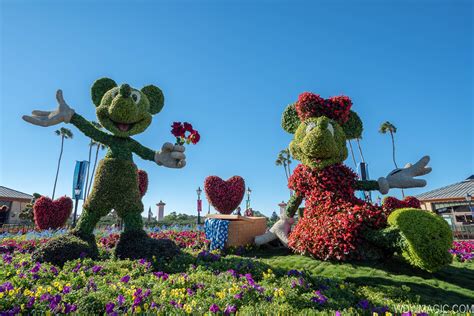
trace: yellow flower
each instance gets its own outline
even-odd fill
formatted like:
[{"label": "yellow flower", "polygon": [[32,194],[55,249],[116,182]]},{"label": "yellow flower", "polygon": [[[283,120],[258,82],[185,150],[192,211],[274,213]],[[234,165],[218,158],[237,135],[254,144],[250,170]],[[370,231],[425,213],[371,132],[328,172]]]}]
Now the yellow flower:
[{"label": "yellow flower", "polygon": [[373,312],[372,316],[373,315],[374,316],[378,316],[378,313],[377,312]]},{"label": "yellow flower", "polygon": [[70,287],[72,285],[70,283],[66,283],[66,286]]},{"label": "yellow flower", "polygon": [[392,313],[387,311],[386,310],[385,316],[392,316]]},{"label": "yellow flower", "polygon": [[139,307],[138,305],[135,309],[136,314],[137,313],[140,313],[141,311],[140,305]]},{"label": "yellow flower", "polygon": [[4,294],[3,292],[0,292],[0,298],[3,298]]},{"label": "yellow flower", "polygon": [[192,314],[193,309],[189,304],[185,304],[183,307],[186,313],[190,314],[191,312]]},{"label": "yellow flower", "polygon": [[284,292],[283,288],[279,288],[274,291],[274,296],[277,297],[281,296],[282,297],[284,296]]},{"label": "yellow flower", "polygon": [[8,292],[10,296],[13,296],[15,293],[15,291],[13,290],[9,290]]},{"label": "yellow flower", "polygon": [[50,286],[47,287],[47,292],[51,292],[52,291],[52,287]]},{"label": "yellow flower", "polygon": [[149,304],[147,303],[144,304],[144,309],[145,311],[149,309]]},{"label": "yellow flower", "polygon": [[216,295],[217,296],[221,299],[223,299],[226,295],[224,291],[220,292],[217,292]]},{"label": "yellow flower", "polygon": [[44,314],[47,316],[51,316],[51,312],[49,311],[48,311]]},{"label": "yellow flower", "polygon": [[57,281],[53,283],[54,288],[55,287],[59,287],[60,285],[58,281]]},{"label": "yellow flower", "polygon": [[343,288],[344,290],[345,286],[344,284],[340,284],[339,286],[342,290]]},{"label": "yellow flower", "polygon": [[25,308],[25,304],[22,304],[20,305],[22,312]]}]

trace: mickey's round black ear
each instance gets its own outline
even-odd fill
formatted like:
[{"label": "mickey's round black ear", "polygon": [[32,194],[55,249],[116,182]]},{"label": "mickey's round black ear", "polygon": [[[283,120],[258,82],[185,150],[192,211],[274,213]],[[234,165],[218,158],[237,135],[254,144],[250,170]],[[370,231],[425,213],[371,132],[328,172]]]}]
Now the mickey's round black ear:
[{"label": "mickey's round black ear", "polygon": [[363,124],[359,116],[354,111],[350,111],[349,117],[345,124],[342,125],[343,129],[346,135],[346,139],[350,140],[351,139],[356,139],[361,138],[363,129]]},{"label": "mickey's round black ear", "polygon": [[149,112],[154,115],[155,114],[159,113],[162,109],[164,105],[164,96],[161,90],[157,87],[153,85],[149,85],[142,88],[140,91],[146,95],[149,101],[150,105],[150,110]]},{"label": "mickey's round black ear", "polygon": [[286,108],[283,113],[281,122],[282,128],[286,131],[291,134],[294,134],[296,131],[301,122],[298,116],[295,106],[295,104],[291,104],[286,107]]},{"label": "mickey's round black ear", "polygon": [[97,106],[99,106],[102,99],[102,98],[106,92],[113,88],[117,86],[116,82],[113,80],[109,78],[102,78],[95,81],[91,88],[91,95],[93,103]]}]

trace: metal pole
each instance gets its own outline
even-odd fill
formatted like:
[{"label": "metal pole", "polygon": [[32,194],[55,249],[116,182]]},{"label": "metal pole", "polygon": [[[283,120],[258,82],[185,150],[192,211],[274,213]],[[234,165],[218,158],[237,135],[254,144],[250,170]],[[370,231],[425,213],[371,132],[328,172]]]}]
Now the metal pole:
[{"label": "metal pole", "polygon": [[75,206],[73,218],[73,225],[71,226],[75,227],[76,223],[76,218],[77,214],[78,202],[79,198],[76,194],[75,202]]}]

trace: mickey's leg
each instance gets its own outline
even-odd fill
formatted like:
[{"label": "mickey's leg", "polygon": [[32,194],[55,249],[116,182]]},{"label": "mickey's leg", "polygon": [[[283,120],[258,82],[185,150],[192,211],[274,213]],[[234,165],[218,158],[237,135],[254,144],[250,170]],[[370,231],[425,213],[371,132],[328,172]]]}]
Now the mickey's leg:
[{"label": "mickey's leg", "polygon": [[116,247],[115,252],[116,256],[121,259],[127,258],[132,259],[139,259],[144,258],[153,261],[156,259],[169,259],[180,253],[179,249],[174,242],[168,239],[151,239],[143,229],[143,223],[141,213],[143,210],[143,206],[141,200],[137,200],[134,204],[127,207],[121,207],[117,209],[118,214],[123,220],[125,227],[124,232],[121,233],[120,239]]}]

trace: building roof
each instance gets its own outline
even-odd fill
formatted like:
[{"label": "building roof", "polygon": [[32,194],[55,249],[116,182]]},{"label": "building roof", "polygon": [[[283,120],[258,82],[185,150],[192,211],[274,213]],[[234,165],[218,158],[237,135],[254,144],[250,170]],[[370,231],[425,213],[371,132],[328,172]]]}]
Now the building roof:
[{"label": "building roof", "polygon": [[465,199],[467,192],[474,197],[474,175],[472,175],[466,179],[466,180],[437,189],[415,196],[420,200],[431,200],[454,199]]},{"label": "building roof", "polygon": [[30,200],[34,197],[32,195],[28,194],[18,191],[2,186],[0,186],[0,200],[1,198],[14,199],[26,200]]}]

